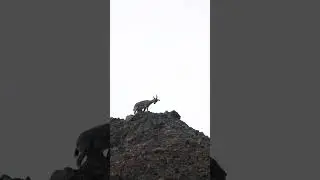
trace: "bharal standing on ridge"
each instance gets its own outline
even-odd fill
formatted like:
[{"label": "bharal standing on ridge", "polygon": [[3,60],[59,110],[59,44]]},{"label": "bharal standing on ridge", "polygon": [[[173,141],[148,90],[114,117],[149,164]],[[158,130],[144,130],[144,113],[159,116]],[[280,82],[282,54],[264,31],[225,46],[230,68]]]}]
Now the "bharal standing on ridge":
[{"label": "bharal standing on ridge", "polygon": [[[210,175],[210,160],[212,160],[209,155],[210,145],[210,139],[202,133],[190,127],[180,119],[182,117],[175,111],[160,113],[147,112],[148,107],[153,103],[159,101],[157,96],[149,101],[142,101],[136,104],[134,110],[135,114],[127,116],[126,120],[118,118],[112,118],[106,123],[89,129],[81,133],[77,141],[75,155],[80,155],[80,159],[78,159],[78,169],[74,169],[69,167],[54,171],[50,179],[53,180],[90,180],[94,177],[99,180],[107,180],[115,178],[119,180],[206,180],[210,179],[219,180],[225,180],[226,175],[222,168],[216,162],[211,164],[211,178]],[[105,158],[101,153],[103,149],[109,149]],[[82,165],[83,155],[87,156],[86,160]],[[106,169],[110,169],[110,174],[107,173]]]},{"label": "bharal standing on ridge", "polygon": [[159,100],[156,95],[152,100],[141,101],[135,104],[133,109],[134,115],[128,115],[126,119],[114,118],[110,118],[110,152],[111,156],[110,161],[110,175],[121,177],[121,179],[150,180],[174,180],[206,180],[210,179],[210,158],[209,154],[210,144],[210,139],[202,133],[190,127],[180,119],[181,117],[176,111],[157,113],[149,112],[148,108],[152,103],[156,104]]},{"label": "bharal standing on ridge", "polygon": [[134,105],[134,109],[133,110],[135,115],[138,112],[143,112],[148,111],[149,106],[153,103],[156,104],[156,102],[160,101],[157,96],[157,94],[155,98],[154,96],[152,100],[147,100],[141,101],[137,103]]}]

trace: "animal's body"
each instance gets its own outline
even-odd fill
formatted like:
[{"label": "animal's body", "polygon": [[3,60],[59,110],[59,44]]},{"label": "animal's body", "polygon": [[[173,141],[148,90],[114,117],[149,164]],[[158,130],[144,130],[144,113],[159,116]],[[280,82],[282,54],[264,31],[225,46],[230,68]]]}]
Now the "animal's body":
[{"label": "animal's body", "polygon": [[154,96],[152,100],[147,100],[141,101],[135,104],[133,110],[135,115],[137,112],[141,112],[148,111],[149,106],[153,103],[155,104],[156,102],[160,101],[157,96],[155,98]]}]

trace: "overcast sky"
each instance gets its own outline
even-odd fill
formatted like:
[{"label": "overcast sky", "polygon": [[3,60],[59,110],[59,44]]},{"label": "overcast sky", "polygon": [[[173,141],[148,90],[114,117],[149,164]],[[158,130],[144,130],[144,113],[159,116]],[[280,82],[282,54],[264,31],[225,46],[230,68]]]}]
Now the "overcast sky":
[{"label": "overcast sky", "polygon": [[136,102],[147,99],[151,100],[153,96],[157,94],[160,101],[156,104],[152,104],[149,109],[151,112],[161,112],[175,110],[181,115],[181,119],[193,128],[198,130],[210,137],[210,0],[163,0],[159,1],[155,0],[111,0],[110,38],[111,78],[110,82],[111,92],[111,107],[110,112],[112,117],[117,117],[124,118],[128,115],[133,113],[133,107]]}]

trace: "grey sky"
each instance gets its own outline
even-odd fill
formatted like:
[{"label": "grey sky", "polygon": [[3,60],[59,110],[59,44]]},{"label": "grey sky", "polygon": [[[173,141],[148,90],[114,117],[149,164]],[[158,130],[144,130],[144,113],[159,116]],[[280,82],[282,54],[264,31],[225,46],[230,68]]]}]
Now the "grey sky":
[{"label": "grey sky", "polygon": [[140,100],[151,99],[156,93],[161,101],[156,104],[151,105],[149,110],[153,112],[161,112],[175,110],[182,116],[182,120],[195,129],[201,131],[210,137],[210,18],[210,0],[163,0],[159,1],[153,0],[111,0],[110,45],[111,73],[110,81],[111,116],[116,117],[125,118],[125,116],[133,113],[133,105]]}]

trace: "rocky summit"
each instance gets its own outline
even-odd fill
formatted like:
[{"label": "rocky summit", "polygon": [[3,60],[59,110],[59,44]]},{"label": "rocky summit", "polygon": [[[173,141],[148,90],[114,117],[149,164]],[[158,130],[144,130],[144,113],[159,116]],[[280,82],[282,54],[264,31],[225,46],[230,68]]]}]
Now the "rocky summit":
[{"label": "rocky summit", "polygon": [[134,115],[130,115],[125,119],[111,118],[110,123],[110,128],[111,136],[110,140],[111,156],[110,165],[111,163],[110,172],[111,175],[120,177],[122,179],[147,180],[189,180],[206,180],[210,179],[210,158],[209,154],[210,146],[210,139],[202,133],[190,127],[180,119],[180,115],[175,111],[162,113],[142,112]]},{"label": "rocky summit", "polygon": [[[107,119],[107,123],[91,128],[81,133],[75,143],[75,151],[74,155],[79,165],[76,170],[70,167],[62,167],[57,170],[53,170],[51,175],[50,180],[209,180],[225,180],[226,176],[225,172],[214,159],[209,156],[210,144],[210,139],[202,133],[190,127],[180,119],[182,117],[175,111],[160,113],[140,112],[134,115],[128,115],[125,119],[115,118]],[[7,175],[1,175],[0,180],[31,180],[29,176],[24,179],[18,178],[12,178]]]}]

